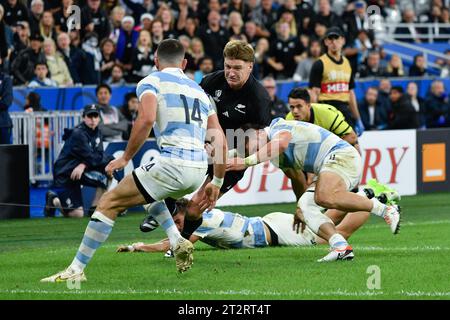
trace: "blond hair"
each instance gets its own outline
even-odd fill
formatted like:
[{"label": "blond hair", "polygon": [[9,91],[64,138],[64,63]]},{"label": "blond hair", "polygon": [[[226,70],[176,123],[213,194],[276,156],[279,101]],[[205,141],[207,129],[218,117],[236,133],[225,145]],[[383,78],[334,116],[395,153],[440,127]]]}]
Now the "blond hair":
[{"label": "blond hair", "polygon": [[223,54],[224,58],[242,60],[248,62],[254,62],[254,51],[251,45],[246,42],[247,41],[237,40],[230,40],[226,45],[224,49]]}]

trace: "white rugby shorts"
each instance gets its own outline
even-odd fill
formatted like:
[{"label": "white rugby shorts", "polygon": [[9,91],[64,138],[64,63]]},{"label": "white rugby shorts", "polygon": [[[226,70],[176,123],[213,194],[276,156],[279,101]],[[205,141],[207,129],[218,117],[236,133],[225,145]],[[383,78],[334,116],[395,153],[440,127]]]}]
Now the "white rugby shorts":
[{"label": "white rugby shorts", "polygon": [[161,201],[168,198],[178,199],[197,190],[202,184],[205,178],[207,167],[201,168],[183,166],[179,164],[174,164],[169,159],[165,159],[161,157],[156,157],[149,163],[137,168],[133,172],[133,178],[138,188],[148,203],[155,201]]},{"label": "white rugby shorts", "polygon": [[278,238],[279,245],[284,246],[310,246],[315,244],[315,235],[307,227],[303,233],[294,231],[293,228],[294,216],[295,215],[281,212],[274,212],[266,215],[262,218],[265,223],[277,234]]},{"label": "white rugby shorts", "polygon": [[351,190],[358,186],[360,182],[362,174],[362,160],[360,155],[357,150],[353,147],[346,147],[348,148],[339,149],[330,153],[325,159],[319,172],[319,174],[326,171],[336,173],[343,179],[347,186],[347,190]]}]

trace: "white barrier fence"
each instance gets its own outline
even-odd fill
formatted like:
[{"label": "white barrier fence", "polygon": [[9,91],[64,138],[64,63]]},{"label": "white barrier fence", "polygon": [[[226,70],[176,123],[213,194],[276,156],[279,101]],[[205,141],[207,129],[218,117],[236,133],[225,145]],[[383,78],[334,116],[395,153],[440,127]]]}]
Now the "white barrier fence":
[{"label": "white barrier fence", "polygon": [[53,163],[60,151],[63,142],[62,138],[65,128],[72,128],[82,121],[80,111],[58,111],[56,112],[34,112],[30,113],[20,112],[14,112],[10,113],[13,124],[12,136],[13,140],[13,144],[25,144],[29,145],[30,177],[31,182],[53,180]]}]

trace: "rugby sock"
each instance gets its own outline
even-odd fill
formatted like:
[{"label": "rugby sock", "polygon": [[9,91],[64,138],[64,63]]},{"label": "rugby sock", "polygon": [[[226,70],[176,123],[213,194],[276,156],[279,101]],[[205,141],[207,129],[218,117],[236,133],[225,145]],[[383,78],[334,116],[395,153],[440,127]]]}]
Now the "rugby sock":
[{"label": "rugby sock", "polygon": [[373,198],[369,200],[372,201],[373,205],[372,210],[371,208],[371,213],[378,216],[383,218],[387,207],[386,205],[382,203],[376,198]]},{"label": "rugby sock", "polygon": [[189,239],[193,232],[202,224],[203,220],[202,216],[201,218],[197,220],[188,220],[185,216],[184,223],[184,227],[182,232],[182,236],[186,239]]},{"label": "rugby sock", "polygon": [[74,270],[79,272],[84,270],[84,269],[91,259],[95,252],[108,237],[111,232],[114,225],[114,221],[104,215],[100,212],[96,211],[92,216],[90,221],[87,227],[83,238],[77,253],[70,267]]},{"label": "rugby sock", "polygon": [[181,236],[179,231],[175,224],[171,214],[168,209],[164,202],[156,202],[149,207],[147,211],[159,224],[165,230],[172,248],[175,248],[178,240]]},{"label": "rugby sock", "polygon": [[335,233],[334,235],[329,238],[329,243],[332,248],[336,248],[346,246],[348,245],[348,243],[343,236],[338,233]]},{"label": "rugby sock", "polygon": [[375,196],[373,191],[370,189],[361,189],[363,190],[359,190],[356,194],[357,194],[365,198],[371,199]]}]

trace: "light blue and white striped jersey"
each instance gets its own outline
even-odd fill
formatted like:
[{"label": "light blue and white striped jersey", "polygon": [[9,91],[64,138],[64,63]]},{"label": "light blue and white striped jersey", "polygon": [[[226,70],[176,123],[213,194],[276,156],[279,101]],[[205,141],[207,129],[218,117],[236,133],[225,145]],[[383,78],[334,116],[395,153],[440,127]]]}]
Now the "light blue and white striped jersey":
[{"label": "light blue and white striped jersey", "polygon": [[292,138],[287,149],[277,158],[271,161],[274,165],[280,168],[293,168],[312,173],[318,174],[327,155],[336,150],[344,148],[351,147],[349,143],[341,139],[336,135],[321,127],[307,122],[291,120],[287,120],[280,118],[275,118],[267,129],[269,140],[273,139],[273,137],[282,132],[291,132]]},{"label": "light blue and white striped jersey", "polygon": [[263,247],[267,246],[266,237],[263,221],[261,217],[253,217],[251,218],[242,216],[236,213],[226,212],[219,209],[214,209],[210,211],[205,211],[203,214],[203,221],[201,225],[193,234],[202,238],[201,241],[215,247],[224,248],[248,248]]},{"label": "light blue and white striped jersey", "polygon": [[143,79],[138,83],[136,91],[139,101],[141,101],[144,94],[149,93],[154,94],[157,99],[157,107],[155,135],[157,139],[157,143],[161,150],[161,157],[169,158],[174,162],[184,166],[202,168],[207,167],[207,156],[204,145],[207,127],[208,117],[215,112],[207,95],[197,83],[187,77],[180,68],[165,68],[164,70],[152,73]]}]

